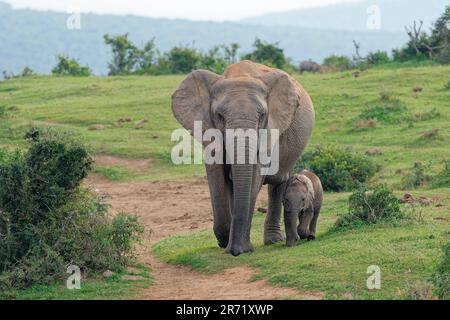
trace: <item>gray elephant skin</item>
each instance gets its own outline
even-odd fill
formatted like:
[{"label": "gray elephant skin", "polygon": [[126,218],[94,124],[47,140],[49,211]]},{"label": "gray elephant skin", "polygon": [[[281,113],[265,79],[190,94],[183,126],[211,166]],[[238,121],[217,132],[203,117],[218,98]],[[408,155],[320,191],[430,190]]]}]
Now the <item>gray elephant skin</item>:
[{"label": "gray elephant skin", "polygon": [[301,173],[293,175],[288,179],[283,199],[284,211],[284,217],[286,236],[286,246],[295,246],[298,239],[314,240],[316,233],[317,223],[321,208],[323,199],[323,189],[319,178],[314,173],[304,170]]},{"label": "gray elephant skin", "polygon": [[[228,67],[222,76],[205,70],[197,70],[189,74],[172,96],[172,110],[175,117],[182,126],[193,133],[194,121],[202,121],[204,131],[214,127],[225,135],[225,130],[248,129],[279,129],[279,170],[275,175],[261,175],[261,164],[246,163],[242,164],[205,164],[211,198],[214,218],[214,232],[220,247],[226,248],[226,252],[236,256],[245,252],[252,252],[254,248],[250,240],[251,223],[257,196],[263,184],[268,184],[268,209],[264,229],[264,241],[266,245],[285,240],[280,228],[283,192],[287,181],[296,161],[304,150],[310,138],[314,124],[315,116],[313,105],[308,94],[298,82],[285,72],[249,61],[242,61]],[[246,154],[261,151],[248,143],[245,147]],[[206,147],[209,142],[202,142]],[[237,156],[237,148],[233,154]]]}]

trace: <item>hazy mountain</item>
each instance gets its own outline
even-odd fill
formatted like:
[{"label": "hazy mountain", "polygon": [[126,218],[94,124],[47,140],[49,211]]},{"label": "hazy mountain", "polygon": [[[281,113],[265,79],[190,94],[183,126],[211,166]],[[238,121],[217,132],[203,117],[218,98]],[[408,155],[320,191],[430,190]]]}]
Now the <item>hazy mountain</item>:
[{"label": "hazy mountain", "polygon": [[380,10],[381,28],[388,31],[404,31],[404,26],[409,25],[415,20],[423,20],[426,27],[429,27],[434,20],[443,12],[446,5],[450,5],[450,0],[367,0],[355,3],[346,3],[327,6],[303,9],[277,13],[273,13],[241,20],[241,22],[246,23],[259,24],[272,26],[276,25],[283,26],[291,25],[301,27],[340,30],[367,30],[368,8],[374,5],[378,6]]},{"label": "hazy mountain", "polygon": [[189,44],[205,51],[215,45],[237,42],[242,45],[241,53],[248,52],[256,37],[272,42],[278,42],[287,55],[297,61],[310,58],[320,61],[326,56],[332,53],[352,55],[353,51],[352,39],[362,42],[362,51],[385,50],[401,46],[406,40],[405,32],[369,31],[351,31],[319,30],[301,27],[246,25],[242,23],[230,23],[202,22],[183,20],[157,19],[143,17],[88,14],[81,14],[81,30],[69,30],[66,25],[69,15],[64,13],[24,10],[13,10],[6,4],[0,1],[0,71],[18,72],[27,65],[40,73],[48,73],[55,64],[57,54],[64,53],[76,58],[93,69],[96,74],[106,74],[110,55],[109,48],[102,43],[104,33],[116,34],[128,32],[132,41],[141,46],[148,40],[155,37],[157,46],[164,51],[176,45]]}]

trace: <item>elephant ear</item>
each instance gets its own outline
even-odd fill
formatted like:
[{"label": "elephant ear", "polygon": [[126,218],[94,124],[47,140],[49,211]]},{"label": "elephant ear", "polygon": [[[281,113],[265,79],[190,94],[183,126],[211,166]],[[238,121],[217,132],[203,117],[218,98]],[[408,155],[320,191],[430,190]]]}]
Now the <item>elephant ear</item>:
[{"label": "elephant ear", "polygon": [[210,112],[210,105],[211,101],[210,96],[210,89],[216,80],[217,81],[221,76],[206,70],[196,70],[189,74],[185,80],[179,86],[172,96],[172,110],[173,114],[177,120],[185,129],[190,130],[192,135],[194,128],[194,121],[202,121],[202,126],[203,132],[212,127]]},{"label": "elephant ear", "polygon": [[280,136],[291,125],[296,110],[299,105],[299,95],[292,78],[286,73],[278,69],[263,76],[261,80],[266,83],[269,89],[268,99],[269,119],[269,127],[273,129],[280,129]]},{"label": "elephant ear", "polygon": [[313,205],[315,197],[315,193],[313,184],[311,180],[306,176],[302,174],[301,174],[297,176],[297,179],[306,186],[307,191],[306,198],[306,205],[307,209],[309,207],[313,208]]}]

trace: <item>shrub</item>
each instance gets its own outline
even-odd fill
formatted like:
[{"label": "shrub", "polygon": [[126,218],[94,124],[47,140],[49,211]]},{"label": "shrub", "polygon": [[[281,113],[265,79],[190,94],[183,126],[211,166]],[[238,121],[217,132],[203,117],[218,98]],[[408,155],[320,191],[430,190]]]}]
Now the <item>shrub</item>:
[{"label": "shrub", "polygon": [[[201,55],[200,68],[208,70],[214,72],[218,74],[222,74],[228,65],[227,59],[234,59],[236,58],[231,56],[227,57],[228,54],[232,55],[234,53],[229,48],[225,47],[216,46],[210,50],[206,53]],[[222,57],[221,50],[222,48],[225,52],[225,55]]]},{"label": "shrub", "polygon": [[436,108],[434,108],[430,110],[422,113],[417,113],[412,115],[410,118],[411,121],[427,121],[433,119],[438,118],[442,115],[441,114]]},{"label": "shrub", "polygon": [[379,170],[378,166],[374,164],[373,160],[367,156],[352,152],[349,148],[339,148],[335,146],[317,146],[314,150],[304,153],[297,162],[294,171],[299,172],[305,168],[310,170],[316,174],[321,180],[324,189],[328,191],[340,191],[351,190],[358,186],[358,184],[367,182]]},{"label": "shrub", "polygon": [[433,177],[433,181],[432,183],[433,187],[438,187],[436,188],[445,187],[450,187],[450,160],[446,160],[448,161],[445,161],[443,170]]},{"label": "shrub", "polygon": [[336,55],[332,55],[324,59],[323,64],[326,67],[333,69],[337,71],[343,71],[348,70],[353,68],[353,64],[350,58],[343,56]]},{"label": "shrub", "polygon": [[243,56],[243,59],[252,60],[252,61],[275,67],[280,69],[284,69],[288,63],[287,59],[284,54],[284,50],[278,47],[278,43],[272,44],[261,40],[257,38],[253,45],[254,51],[248,54]]},{"label": "shrub", "polygon": [[390,59],[388,53],[384,51],[378,51],[374,52],[370,52],[367,56],[366,58],[368,63],[372,65],[376,65],[389,63],[390,61]]},{"label": "shrub", "polygon": [[23,152],[6,153],[3,149],[0,156],[0,292],[13,288],[23,288],[35,284],[48,284],[64,276],[67,265],[76,265],[86,272],[101,272],[107,269],[119,269],[127,263],[132,256],[132,245],[143,231],[135,218],[122,214],[112,219],[107,214],[107,204],[80,185],[90,170],[92,162],[85,148],[69,134],[47,131],[31,135],[29,148]]},{"label": "shrub", "polygon": [[348,213],[340,216],[336,222],[335,228],[354,226],[360,224],[374,224],[383,221],[392,221],[404,217],[399,201],[392,191],[384,185],[377,185],[372,189],[368,189],[367,185],[360,185],[358,189],[349,197]]},{"label": "shrub", "polygon": [[432,281],[435,287],[436,293],[440,299],[449,300],[450,298],[450,241],[442,249],[443,253],[443,257],[436,270],[432,278]]},{"label": "shrub", "polygon": [[445,84],[444,89],[449,90],[450,90],[450,80]]},{"label": "shrub", "polygon": [[75,76],[82,76],[82,77],[91,75],[91,71],[89,67],[85,66],[81,66],[77,60],[62,55],[57,56],[58,62],[56,66],[52,70],[52,75]]},{"label": "shrub", "polygon": [[36,75],[34,71],[29,67],[28,66],[24,68],[19,74],[9,73],[7,71],[3,71],[3,75],[4,79],[12,79],[17,78],[34,76]]},{"label": "shrub", "polygon": [[167,58],[170,65],[171,73],[178,74],[186,74],[198,68],[200,64],[201,60],[201,56],[199,52],[195,48],[183,47],[173,47],[167,54]]},{"label": "shrub", "polygon": [[359,119],[370,120],[370,119],[386,123],[393,123],[401,120],[405,118],[405,114],[409,110],[403,105],[402,105],[399,99],[390,93],[383,90],[380,94],[379,100],[373,104],[368,105],[360,114],[358,117]]},{"label": "shrub", "polygon": [[110,46],[112,51],[113,55],[112,61],[108,65],[109,71],[109,75],[117,75],[128,74],[134,72],[140,60],[141,56],[141,52],[128,38],[128,33],[111,37],[110,35],[106,34],[104,36],[104,43]]},{"label": "shrub", "polygon": [[426,174],[429,168],[428,166],[424,166],[422,163],[418,162],[413,165],[414,166],[411,171],[407,176],[403,177],[401,185],[402,188],[405,189],[415,188],[420,186],[431,179],[429,175]]},{"label": "shrub", "polygon": [[433,298],[433,286],[431,283],[424,281],[419,281],[409,286],[408,291],[406,298],[412,300],[432,300]]},{"label": "shrub", "polygon": [[6,117],[7,112],[7,108],[5,106],[1,105],[0,106],[0,118],[4,117],[5,115]]}]

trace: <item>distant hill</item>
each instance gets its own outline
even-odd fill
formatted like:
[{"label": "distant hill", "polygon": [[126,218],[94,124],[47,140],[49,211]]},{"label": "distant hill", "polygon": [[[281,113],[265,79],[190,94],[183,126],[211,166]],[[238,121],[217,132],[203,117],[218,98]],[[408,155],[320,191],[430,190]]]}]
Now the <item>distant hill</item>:
[{"label": "distant hill", "polygon": [[96,74],[106,74],[110,55],[109,48],[103,44],[103,33],[117,34],[128,32],[132,41],[139,45],[155,36],[158,48],[164,51],[176,45],[189,44],[205,51],[215,45],[236,42],[242,45],[241,53],[248,52],[256,37],[272,42],[279,42],[280,46],[285,49],[286,54],[297,62],[309,58],[320,61],[326,56],[332,53],[351,55],[353,51],[352,39],[362,42],[362,52],[381,49],[386,50],[401,46],[406,40],[405,32],[373,31],[345,31],[317,29],[302,27],[250,25],[242,23],[232,23],[202,22],[183,20],[157,19],[143,17],[88,14],[81,14],[81,30],[68,30],[65,23],[69,15],[64,13],[24,10],[14,10],[7,4],[0,2],[0,71],[18,72],[27,65],[39,73],[48,73],[55,64],[57,54],[64,53],[76,58],[93,69]]},{"label": "distant hill", "polygon": [[363,0],[365,1],[354,3],[344,3],[327,6],[303,9],[277,13],[272,13],[261,16],[251,17],[242,20],[240,22],[273,26],[285,26],[289,25],[293,26],[323,29],[344,30],[367,30],[367,10],[369,6],[376,5],[380,7],[381,26],[383,30],[390,31],[403,31],[405,25],[410,25],[413,20],[422,20],[427,27],[443,12],[446,5],[450,5],[450,0]]}]

